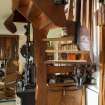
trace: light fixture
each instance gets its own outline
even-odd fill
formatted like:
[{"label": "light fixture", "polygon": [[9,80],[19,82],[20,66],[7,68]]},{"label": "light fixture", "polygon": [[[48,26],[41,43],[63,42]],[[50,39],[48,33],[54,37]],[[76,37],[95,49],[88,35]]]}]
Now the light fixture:
[{"label": "light fixture", "polygon": [[100,3],[104,3],[104,0],[99,0]]},{"label": "light fixture", "polygon": [[54,4],[59,5],[64,5],[68,3],[67,1],[69,0],[54,0]]}]

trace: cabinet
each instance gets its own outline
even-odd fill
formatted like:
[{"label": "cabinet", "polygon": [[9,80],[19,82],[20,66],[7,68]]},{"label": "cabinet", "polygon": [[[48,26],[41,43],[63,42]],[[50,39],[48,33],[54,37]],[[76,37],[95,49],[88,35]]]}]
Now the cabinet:
[{"label": "cabinet", "polygon": [[66,91],[65,94],[60,91],[55,92],[53,91],[49,91],[48,94],[48,105],[82,105],[82,100],[83,102],[82,97],[82,88],[81,90],[75,91]]},{"label": "cabinet", "polygon": [[45,62],[44,62],[47,68],[47,78],[46,82],[47,92],[48,92],[47,97],[48,105],[83,105],[84,103],[84,91],[83,87],[81,87],[79,88],[72,78],[73,77],[69,77],[74,74],[74,68],[76,65],[85,64],[87,63],[89,55],[89,52],[87,51],[80,51],[77,45],[76,45],[72,43],[72,39],[69,37],[63,37],[59,38],[51,38],[43,39],[43,40],[46,44],[45,52],[46,54],[46,58]]}]

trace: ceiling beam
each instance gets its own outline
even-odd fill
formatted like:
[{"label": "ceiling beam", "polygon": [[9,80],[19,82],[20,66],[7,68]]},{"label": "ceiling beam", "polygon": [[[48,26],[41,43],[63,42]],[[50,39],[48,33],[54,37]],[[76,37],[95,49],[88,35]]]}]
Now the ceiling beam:
[{"label": "ceiling beam", "polygon": [[15,8],[20,11],[20,13],[30,20],[33,21],[31,20],[35,20],[33,19],[37,17],[42,13],[43,13],[55,24],[59,26],[64,26],[64,25],[66,22],[66,18],[64,10],[64,6],[60,6],[54,5],[54,3],[50,0],[39,0],[41,1],[36,0],[32,1],[33,0],[25,0],[27,1],[23,0],[20,0],[18,7],[19,8]]}]

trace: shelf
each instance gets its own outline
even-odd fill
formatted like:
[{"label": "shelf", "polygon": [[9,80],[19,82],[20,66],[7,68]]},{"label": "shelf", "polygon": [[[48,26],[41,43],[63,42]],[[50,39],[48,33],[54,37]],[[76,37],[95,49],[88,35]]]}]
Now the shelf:
[{"label": "shelf", "polygon": [[73,86],[74,85],[75,87],[75,83],[71,81],[70,83],[57,83],[51,84],[47,84],[48,88],[59,87],[66,87]]},{"label": "shelf", "polygon": [[52,64],[56,63],[61,64],[61,63],[65,64],[69,64],[70,63],[71,64],[72,63],[76,64],[74,63],[87,63],[87,61],[85,60],[48,60],[44,62],[46,63],[44,64]]},{"label": "shelf", "polygon": [[55,92],[59,91],[57,92],[61,91],[65,91],[63,92],[68,91],[76,91],[82,89],[82,87],[78,87],[77,88],[76,83],[72,82],[73,83],[61,83],[51,84],[47,84],[47,87],[49,91]]},{"label": "shelf", "polygon": [[57,73],[68,73],[69,72],[70,73],[71,72],[72,74],[73,68],[72,66],[49,66],[47,67],[48,71],[48,74]]},{"label": "shelf", "polygon": [[47,38],[42,40],[45,41],[71,41],[71,44],[73,39],[72,37],[60,37],[58,38]]},{"label": "shelf", "polygon": [[47,53],[69,53],[82,54],[80,53],[84,54],[88,54],[90,52],[88,51],[77,51],[65,50],[51,50],[49,49],[44,51]]}]

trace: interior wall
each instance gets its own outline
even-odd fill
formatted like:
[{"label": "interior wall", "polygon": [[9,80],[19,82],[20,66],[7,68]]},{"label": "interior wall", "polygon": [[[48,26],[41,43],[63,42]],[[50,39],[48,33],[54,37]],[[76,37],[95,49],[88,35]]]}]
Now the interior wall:
[{"label": "interior wall", "polygon": [[0,102],[0,105],[16,105],[16,101],[2,101],[4,102]]},{"label": "interior wall", "polygon": [[0,20],[3,19],[7,18],[12,12],[12,0],[0,0]]},{"label": "interior wall", "polygon": [[22,23],[15,23],[17,28],[17,32],[13,34],[13,33],[10,32],[5,28],[4,23],[7,18],[12,14],[12,0],[0,0],[0,34],[4,35],[2,34],[7,35],[23,35],[24,31],[24,26],[23,28],[24,24]]}]

